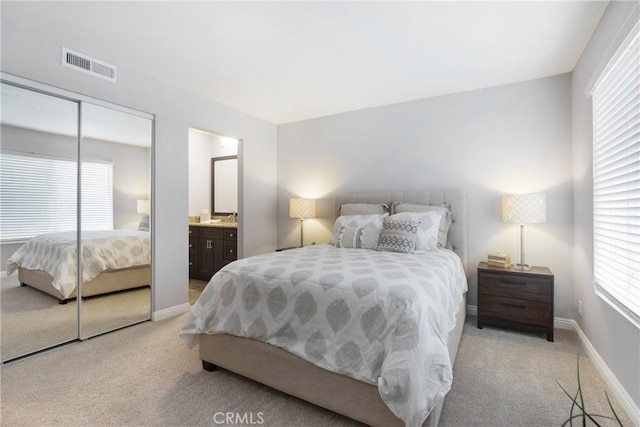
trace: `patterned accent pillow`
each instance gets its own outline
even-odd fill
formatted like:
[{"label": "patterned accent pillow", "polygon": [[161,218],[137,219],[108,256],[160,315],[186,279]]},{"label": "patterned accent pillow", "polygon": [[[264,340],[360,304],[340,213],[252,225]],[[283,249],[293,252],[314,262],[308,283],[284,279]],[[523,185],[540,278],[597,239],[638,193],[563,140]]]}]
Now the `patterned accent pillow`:
[{"label": "patterned accent pillow", "polygon": [[377,248],[378,240],[380,233],[380,229],[372,226],[366,227],[345,226],[341,228],[339,239],[335,246],[337,247],[350,248],[375,249]]},{"label": "patterned accent pillow", "polygon": [[383,227],[378,240],[377,250],[410,254],[414,252],[416,245],[417,234],[419,229],[420,223],[416,221],[408,221],[389,218],[384,218]]},{"label": "patterned accent pillow", "polygon": [[331,242],[332,244],[337,245],[339,241],[340,234],[342,227],[347,226],[364,228],[365,227],[371,226],[381,230],[384,217],[385,218],[389,216],[388,212],[383,214],[365,215],[343,215],[337,218],[333,228]]},{"label": "patterned accent pillow", "polygon": [[432,250],[437,248],[437,241],[441,219],[444,214],[443,212],[433,211],[426,212],[416,213],[407,212],[395,214],[388,218],[407,221],[415,221],[419,223],[419,228],[417,234],[416,245],[415,250]]},{"label": "patterned accent pillow", "polygon": [[438,235],[437,244],[440,249],[446,247],[448,231],[453,221],[451,204],[447,203],[443,203],[436,206],[428,205],[412,204],[401,202],[395,202],[392,206],[392,214],[411,212],[416,213],[433,211],[445,213],[444,214],[441,219]]},{"label": "patterned accent pillow", "polygon": [[149,231],[150,225],[150,221],[149,214],[144,214],[141,219],[138,226],[138,230],[141,231]]}]

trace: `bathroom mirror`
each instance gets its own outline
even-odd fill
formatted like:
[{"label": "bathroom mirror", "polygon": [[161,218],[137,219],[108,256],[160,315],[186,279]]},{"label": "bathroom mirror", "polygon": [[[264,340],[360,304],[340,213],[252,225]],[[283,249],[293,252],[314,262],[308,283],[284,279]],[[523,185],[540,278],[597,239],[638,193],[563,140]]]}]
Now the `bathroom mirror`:
[{"label": "bathroom mirror", "polygon": [[238,201],[238,169],[237,156],[225,156],[223,157],[215,157],[211,159],[211,210],[214,215],[230,215],[238,212],[237,199]]}]

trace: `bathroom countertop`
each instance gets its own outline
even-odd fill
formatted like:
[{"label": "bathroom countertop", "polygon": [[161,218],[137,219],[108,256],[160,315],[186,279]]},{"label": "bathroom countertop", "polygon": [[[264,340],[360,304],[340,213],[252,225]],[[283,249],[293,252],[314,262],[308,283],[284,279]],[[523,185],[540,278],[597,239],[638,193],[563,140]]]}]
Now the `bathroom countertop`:
[{"label": "bathroom countertop", "polygon": [[189,226],[207,227],[220,228],[237,228],[237,223],[226,222],[212,223],[197,223],[191,222],[190,221]]}]

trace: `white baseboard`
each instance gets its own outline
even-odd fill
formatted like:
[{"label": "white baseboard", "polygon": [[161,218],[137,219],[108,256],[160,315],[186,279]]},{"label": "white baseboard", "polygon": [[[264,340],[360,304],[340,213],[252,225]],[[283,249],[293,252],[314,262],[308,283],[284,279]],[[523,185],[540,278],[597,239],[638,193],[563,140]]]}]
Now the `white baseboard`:
[{"label": "white baseboard", "polygon": [[152,317],[152,321],[158,321],[170,318],[187,312],[191,309],[191,306],[188,302],[183,304],[171,307],[161,310],[153,312]]},{"label": "white baseboard", "polygon": [[585,348],[587,354],[604,379],[618,401],[625,410],[631,419],[633,425],[640,426],[640,408],[633,400],[603,359],[598,353],[575,320],[571,320],[573,328],[577,333]]},{"label": "white baseboard", "polygon": [[[574,329],[575,320],[571,319],[557,317],[554,317],[554,328],[563,329]],[[477,315],[477,306],[473,305],[467,305],[467,314],[472,315]]]},{"label": "white baseboard", "polygon": [[572,330],[576,328],[574,326],[575,322],[573,319],[554,317],[554,328]]},{"label": "white baseboard", "polygon": [[[640,409],[633,400],[599,354],[597,352],[575,320],[564,318],[554,317],[554,328],[563,329],[575,330],[585,349],[588,356],[596,368],[602,376],[618,401],[625,410],[631,419],[634,425],[640,426]],[[467,314],[472,315],[477,315],[477,306],[467,305]]]}]

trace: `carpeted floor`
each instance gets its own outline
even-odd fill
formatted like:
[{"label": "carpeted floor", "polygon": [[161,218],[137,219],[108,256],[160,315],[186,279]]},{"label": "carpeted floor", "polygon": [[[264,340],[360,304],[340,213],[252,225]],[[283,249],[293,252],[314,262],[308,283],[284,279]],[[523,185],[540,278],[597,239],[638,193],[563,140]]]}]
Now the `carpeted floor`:
[{"label": "carpeted floor", "polygon": [[[1,403],[2,425],[11,426],[213,426],[222,419],[216,414],[229,412],[263,421],[263,426],[354,426],[358,423],[222,370],[211,373],[202,370],[196,349],[189,350],[177,335],[186,317],[185,314],[165,321],[144,323],[1,367]],[[570,402],[556,383],[556,378],[572,393],[576,388],[576,352],[583,354],[575,332],[556,329],[556,342],[550,344],[542,336],[488,327],[482,330],[475,329],[475,317],[468,317],[454,371],[454,384],[446,400],[441,422],[442,426],[558,426],[569,416]],[[609,414],[604,395],[605,383],[586,356],[580,356],[582,385],[588,407],[595,412]],[[631,426],[629,419],[624,415],[625,425]]]},{"label": "carpeted floor", "polygon": [[209,282],[195,279],[189,279],[189,302],[192,306],[194,304],[208,283]]},{"label": "carpeted floor", "polygon": [[[28,286],[20,286],[16,276],[1,279],[0,303],[2,308],[0,352],[3,361],[74,339],[78,337],[77,311],[76,299],[62,305],[53,297]],[[82,336],[91,336],[123,326],[145,320],[150,318],[150,289],[146,287],[83,299],[82,312]]]}]

